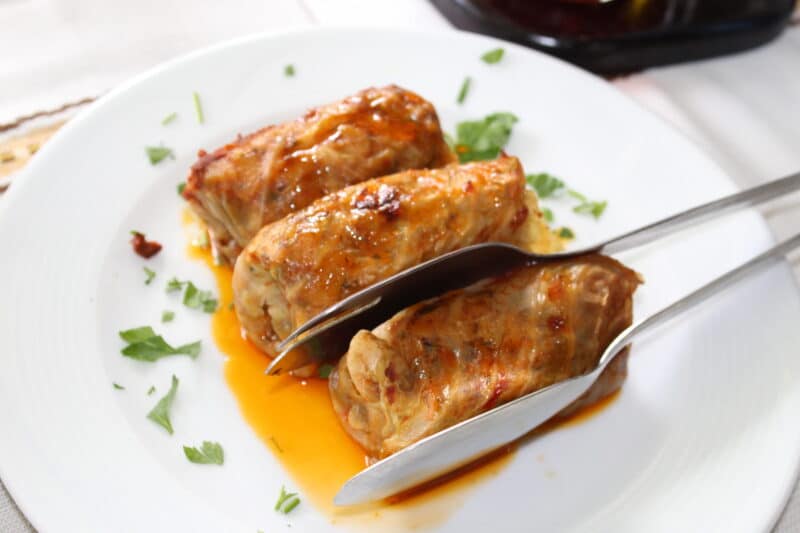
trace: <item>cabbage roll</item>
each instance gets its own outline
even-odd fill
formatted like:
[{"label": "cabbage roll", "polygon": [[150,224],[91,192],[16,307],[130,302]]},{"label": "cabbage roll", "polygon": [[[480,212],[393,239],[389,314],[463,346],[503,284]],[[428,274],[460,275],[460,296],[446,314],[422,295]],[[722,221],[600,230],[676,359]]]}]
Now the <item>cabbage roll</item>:
[{"label": "cabbage roll", "polygon": [[[598,254],[569,260],[525,267],[495,280],[484,282],[408,307],[372,331],[363,330],[354,335],[348,351],[329,376],[329,386],[333,406],[347,432],[374,457],[383,458],[423,438],[521,396],[593,369],[607,345],[632,322],[632,296],[640,281],[637,274],[613,259]],[[567,411],[609,395],[623,383],[627,360],[622,356],[605,370],[602,379]]]},{"label": "cabbage roll", "polygon": [[522,167],[515,157],[503,157],[497,160],[450,166],[434,170],[412,170],[354,185],[320,199],[304,209],[263,228],[240,255],[234,269],[233,286],[236,312],[247,336],[270,355],[275,355],[275,344],[296,328],[329,306],[361,289],[426,260],[468,245],[490,241],[504,241],[540,251],[552,251],[561,244],[544,223],[533,193],[526,190]]},{"label": "cabbage roll", "polygon": [[200,152],[198,161],[191,168],[183,194],[193,210],[207,226],[215,254],[232,264],[240,251],[263,226],[307,205],[321,197],[351,184],[413,168],[436,168],[455,161],[455,156],[447,146],[433,105],[416,94],[396,86],[367,89],[343,100],[311,110],[297,120],[267,127],[236,140],[210,153]]}]

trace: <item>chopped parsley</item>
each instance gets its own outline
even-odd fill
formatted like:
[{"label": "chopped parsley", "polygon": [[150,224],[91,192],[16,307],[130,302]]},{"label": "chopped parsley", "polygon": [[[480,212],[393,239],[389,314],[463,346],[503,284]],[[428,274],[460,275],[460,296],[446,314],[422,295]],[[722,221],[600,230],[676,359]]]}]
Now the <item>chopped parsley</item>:
[{"label": "chopped parsley", "polygon": [[471,83],[471,79],[468,75],[463,81],[457,96],[457,104],[463,104],[468,94],[470,87]]},{"label": "chopped parsley", "polygon": [[184,182],[180,182],[177,186],[177,191],[178,195],[182,195],[184,190],[186,186],[186,183]]},{"label": "chopped parsley", "polygon": [[200,125],[204,123],[204,115],[199,95],[197,92],[192,92],[193,100],[197,121]]},{"label": "chopped parsley", "polygon": [[287,64],[284,68],[284,75],[287,77],[293,77],[295,74],[295,68],[293,64]]},{"label": "chopped parsley", "polygon": [[504,48],[498,48],[489,51],[482,55],[481,58],[485,63],[490,64],[495,64],[501,61],[504,55]]},{"label": "chopped parsley", "polygon": [[216,311],[218,305],[218,301],[210,291],[200,291],[191,281],[187,281],[183,297],[183,304],[189,308],[200,309],[207,313],[212,313]]},{"label": "chopped parsley", "polygon": [[148,389],[147,394],[148,396],[152,395],[156,390],[155,386],[152,386]]},{"label": "chopped parsley", "polygon": [[183,297],[183,304],[188,307],[194,309],[201,309],[207,313],[211,313],[215,312],[218,306],[218,300],[213,297],[212,291],[201,291],[190,281],[181,281],[174,277],[167,282],[166,288],[166,292],[175,292],[184,290]]},{"label": "chopped parsley", "polygon": [[552,223],[554,219],[554,215],[551,209],[543,206],[542,211],[543,217],[547,223]]},{"label": "chopped parsley", "polygon": [[588,214],[592,216],[597,219],[602,215],[605,210],[607,206],[607,201],[598,202],[596,201],[585,201],[580,204],[572,208],[574,212],[580,214]]},{"label": "chopped parsley", "polygon": [[[540,173],[526,175],[526,180],[528,184],[536,193],[539,198],[543,199],[559,195],[563,192],[568,196],[578,201],[578,205],[574,206],[572,209],[575,213],[580,214],[590,215],[597,219],[603,214],[607,206],[607,201],[591,201],[584,195],[570,188],[567,188],[564,181],[548,173]],[[548,218],[547,212],[544,217],[548,222],[552,222],[552,218]],[[568,238],[574,238],[573,234]]]},{"label": "chopped parsley", "polygon": [[565,239],[572,239],[574,238],[574,234],[573,232],[570,228],[566,227],[562,227],[558,230],[557,234],[560,238]]},{"label": "chopped parsley", "polygon": [[181,354],[188,355],[193,359],[198,356],[201,348],[201,342],[199,341],[176,347],[173,347],[164,340],[162,336],[156,334],[152,328],[148,326],[144,326],[119,332],[120,337],[129,344],[120,351],[123,355],[139,361],[152,362],[156,361],[164,357]]},{"label": "chopped parsley", "polygon": [[190,462],[198,464],[211,464],[222,465],[224,461],[224,454],[222,446],[218,442],[204,441],[199,449],[195,447],[182,446],[185,455]]},{"label": "chopped parsley", "polygon": [[151,411],[147,414],[147,418],[166,429],[171,436],[174,432],[170,417],[170,410],[175,397],[179,382],[176,376],[172,374],[172,379],[170,388],[167,394],[158,401]]},{"label": "chopped parsley", "polygon": [[164,323],[170,322],[174,319],[175,315],[174,311],[168,310],[164,310],[163,312],[162,310],[161,322]]},{"label": "chopped parsley", "polygon": [[553,175],[546,173],[539,173],[526,175],[526,181],[534,190],[540,199],[551,197],[557,192],[564,188],[565,185],[563,181]]},{"label": "chopped parsley", "polygon": [[159,163],[168,157],[174,159],[173,151],[169,148],[162,146],[150,146],[145,148],[145,150],[151,164],[151,165],[155,165]]},{"label": "chopped parsley", "polygon": [[173,112],[168,115],[162,119],[161,124],[165,126],[169,124],[174,121],[177,117],[178,116],[177,112]]},{"label": "chopped parsley", "polygon": [[318,374],[320,378],[324,379],[328,379],[328,378],[330,374],[333,369],[333,365],[329,364],[324,364],[319,367]]},{"label": "chopped parsley", "polygon": [[114,382],[113,384],[112,382],[113,387],[118,390],[125,390],[125,387]]},{"label": "chopped parsley", "polygon": [[284,514],[288,514],[301,502],[297,494],[298,493],[292,493],[286,492],[285,487],[282,485],[280,495],[273,510],[283,512]]},{"label": "chopped parsley", "polygon": [[156,272],[146,267],[143,267],[146,276],[145,283],[147,285],[151,284],[151,283],[156,276]]},{"label": "chopped parsley", "polygon": [[174,277],[167,281],[166,292],[171,292],[180,291],[187,282],[182,282],[175,277]]},{"label": "chopped parsley", "polygon": [[461,163],[483,160],[495,159],[507,144],[511,134],[513,126],[518,120],[516,116],[510,113],[499,112],[491,114],[480,120],[462,122],[457,124],[456,131],[455,150]]}]

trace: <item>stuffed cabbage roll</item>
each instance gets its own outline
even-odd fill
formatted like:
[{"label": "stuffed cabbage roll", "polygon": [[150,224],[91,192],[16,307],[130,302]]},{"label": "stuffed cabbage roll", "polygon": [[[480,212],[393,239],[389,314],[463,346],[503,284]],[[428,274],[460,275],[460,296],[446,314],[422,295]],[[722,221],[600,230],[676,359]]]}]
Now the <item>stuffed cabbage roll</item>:
[{"label": "stuffed cabbage roll", "polygon": [[[636,273],[609,257],[593,255],[560,262],[525,267],[503,277],[452,292],[405,309],[372,331],[361,330],[352,340],[348,351],[330,375],[329,384],[333,406],[347,432],[374,457],[385,457],[425,437],[523,395],[593,369],[609,342],[632,322],[632,296],[640,281]],[[608,367],[602,379],[578,401],[578,405],[596,401],[616,390],[625,378],[625,358]]]},{"label": "stuffed cabbage roll", "polygon": [[517,158],[504,157],[497,160],[450,166],[435,170],[412,170],[351,186],[318,200],[306,208],[262,229],[240,255],[234,268],[233,287],[236,311],[244,331],[254,342],[271,355],[275,354],[274,344],[322,310],[359,290],[416,264],[467,245],[489,241],[505,241],[539,251],[553,251],[560,244],[548,229],[537,209],[535,195],[526,191],[523,170]]},{"label": "stuffed cabbage roll", "polygon": [[396,86],[370,88],[338,102],[313,109],[297,120],[265,128],[236,140],[210,153],[201,152],[198,161],[192,166],[183,194],[195,213],[206,223],[216,255],[233,263],[240,251],[263,226],[307,205],[318,198],[351,184],[412,168],[437,168],[456,160],[445,142],[436,112],[432,104],[415,94]]}]

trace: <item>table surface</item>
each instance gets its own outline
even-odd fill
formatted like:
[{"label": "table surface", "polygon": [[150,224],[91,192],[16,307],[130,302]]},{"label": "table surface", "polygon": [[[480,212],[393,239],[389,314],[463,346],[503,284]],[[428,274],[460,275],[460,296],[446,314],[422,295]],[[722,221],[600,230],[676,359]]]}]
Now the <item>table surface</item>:
[{"label": "table surface", "polygon": [[[135,74],[171,57],[243,34],[322,25],[360,25],[447,29],[450,25],[424,0],[231,0],[216,2],[209,0],[129,0],[110,2],[99,0],[0,0],[0,50],[8,51],[0,55],[0,127],[22,116],[101,94]],[[665,119],[705,150],[742,189],[800,170],[800,26],[793,25],[777,41],[752,51],[715,59],[647,70],[612,82],[620,90]],[[786,239],[800,227],[800,212],[797,195],[760,209],[777,239]],[[34,532],[0,482],[0,531],[8,533]],[[783,533],[800,531],[800,490],[797,486],[773,531]],[[792,261],[796,277],[800,280],[800,261]]]}]

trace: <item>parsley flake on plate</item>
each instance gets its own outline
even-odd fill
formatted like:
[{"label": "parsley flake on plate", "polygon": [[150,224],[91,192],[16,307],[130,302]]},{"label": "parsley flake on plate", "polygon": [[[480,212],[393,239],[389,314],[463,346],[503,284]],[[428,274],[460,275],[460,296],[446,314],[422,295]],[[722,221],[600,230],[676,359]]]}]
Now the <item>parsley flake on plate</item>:
[{"label": "parsley flake on plate", "polygon": [[546,207],[542,207],[542,209],[541,209],[543,217],[547,223],[552,223],[554,219],[554,215],[551,209]]},{"label": "parsley flake on plate", "polygon": [[457,96],[457,104],[463,104],[468,94],[470,87],[471,83],[471,79],[468,75],[463,81]]},{"label": "parsley flake on plate", "polygon": [[169,148],[162,146],[148,146],[150,147],[145,147],[145,151],[150,161],[151,165],[155,165],[159,163],[168,157],[174,159],[173,151]]},{"label": "parsley flake on plate", "polygon": [[145,284],[147,285],[151,284],[151,283],[156,276],[156,272],[146,267],[143,267],[146,276],[145,280]]},{"label": "parsley flake on plate", "polygon": [[180,182],[176,187],[178,195],[181,196],[183,195],[183,192],[186,186],[186,183],[184,182]]},{"label": "parsley flake on plate", "polygon": [[539,198],[541,199],[550,197],[565,187],[564,182],[558,178],[548,173],[539,173],[535,174],[530,174],[526,175],[526,180],[536,193]]},{"label": "parsley flake on plate", "polygon": [[215,312],[218,306],[218,300],[214,297],[212,292],[199,290],[191,281],[181,281],[174,277],[167,282],[166,288],[166,292],[175,292],[183,290],[183,304],[188,307],[194,309],[202,309],[204,312],[211,313]]},{"label": "parsley flake on plate", "polygon": [[293,77],[295,74],[295,68],[293,64],[287,64],[284,68],[284,75],[287,77]]},{"label": "parsley flake on plate", "polygon": [[504,55],[504,48],[498,48],[489,51],[482,55],[481,58],[485,63],[490,64],[495,64],[501,61]]},{"label": "parsley flake on plate", "polygon": [[169,124],[174,121],[177,117],[178,116],[177,112],[173,112],[168,115],[162,119],[161,124],[165,126]]},{"label": "parsley flake on plate", "polygon": [[285,487],[282,485],[280,495],[273,510],[282,512],[286,514],[290,513],[300,502],[300,500],[297,493],[292,493],[286,492]]},{"label": "parsley flake on plate", "polygon": [[188,355],[194,359],[198,356],[201,348],[201,342],[199,341],[183,345],[177,347],[173,347],[164,340],[162,336],[156,334],[152,328],[148,326],[119,331],[120,338],[129,344],[120,351],[123,355],[140,361],[153,362],[165,357],[175,355]]},{"label": "parsley flake on plate", "polygon": [[455,150],[461,163],[475,161],[495,159],[508,142],[514,125],[518,120],[516,116],[510,113],[500,112],[491,114],[480,120],[459,122],[456,128]]},{"label": "parsley flake on plate", "polygon": [[189,308],[200,309],[207,313],[212,313],[216,311],[218,304],[218,300],[214,298],[212,293],[209,291],[200,291],[191,281],[187,282],[183,297],[183,304]]},{"label": "parsley flake on plate", "polygon": [[565,239],[572,239],[574,238],[574,234],[572,230],[570,228],[566,227],[561,227],[558,231],[557,233],[560,238]]},{"label": "parsley flake on plate", "polygon": [[604,211],[607,206],[607,201],[598,202],[596,201],[586,201],[572,208],[574,212],[580,214],[588,214],[592,216],[596,219],[600,218]]},{"label": "parsley flake on plate", "polygon": [[224,461],[224,454],[222,446],[218,442],[204,441],[199,449],[195,447],[183,446],[183,450],[185,455],[190,462],[198,464],[211,464],[222,465]]},{"label": "parsley flake on plate", "polygon": [[192,94],[195,111],[196,116],[198,124],[204,124],[204,114],[202,106],[198,92],[193,92]]},{"label": "parsley flake on plate", "polygon": [[148,389],[147,394],[148,396],[152,395],[156,390],[155,386],[152,386]]},{"label": "parsley flake on plate", "polygon": [[165,289],[168,293],[182,290],[184,286],[187,282],[183,282],[179,280],[175,277],[174,277],[169,280],[168,281]]},{"label": "parsley flake on plate", "polygon": [[161,322],[164,323],[170,322],[174,319],[175,315],[174,311],[168,310],[164,310],[163,312],[162,310]]},{"label": "parsley flake on plate", "polygon": [[125,390],[125,387],[114,382],[113,384],[112,382],[113,387],[118,390]]},{"label": "parsley flake on plate", "polygon": [[166,429],[171,436],[174,433],[170,418],[170,410],[175,397],[179,382],[178,378],[174,375],[172,375],[171,387],[166,395],[160,399],[157,403],[147,415],[147,418]]}]

